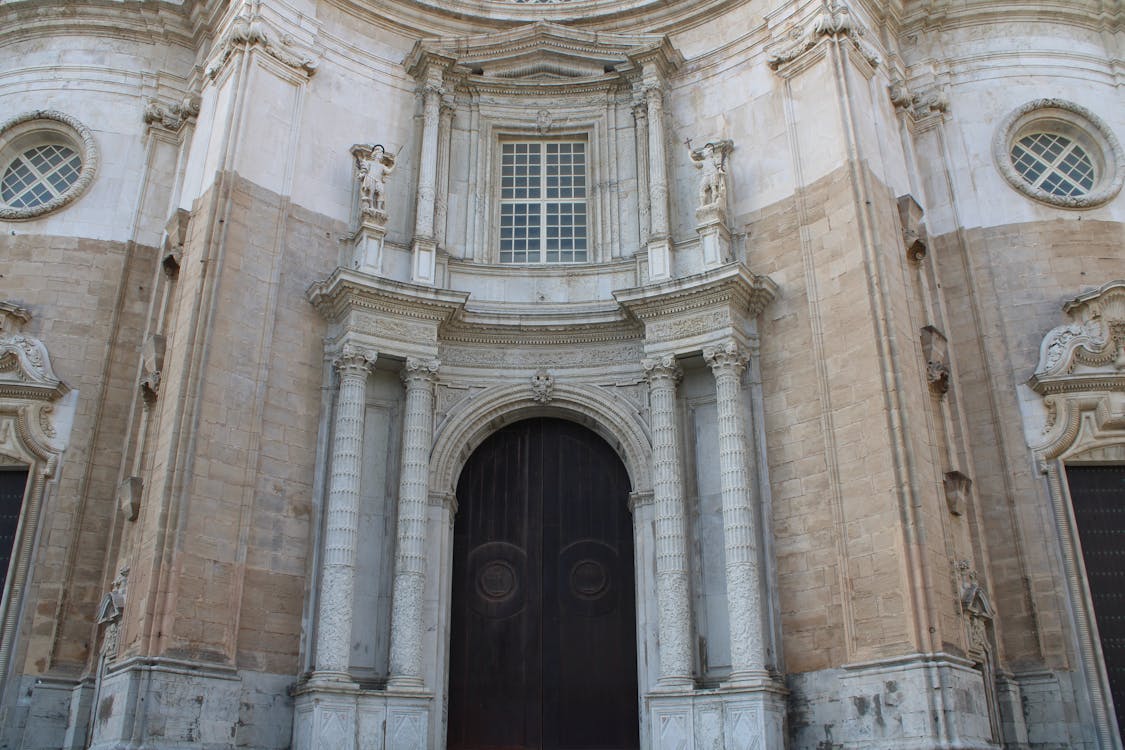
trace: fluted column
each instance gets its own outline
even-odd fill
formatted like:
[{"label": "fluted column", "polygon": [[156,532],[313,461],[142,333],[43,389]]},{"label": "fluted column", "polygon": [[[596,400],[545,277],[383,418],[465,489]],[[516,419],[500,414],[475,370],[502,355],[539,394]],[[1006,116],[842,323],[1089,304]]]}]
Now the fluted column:
[{"label": "fluted column", "polygon": [[704,349],[703,354],[715,377],[719,438],[720,485],[722,500],[728,611],[730,624],[732,671],[730,681],[734,683],[766,677],[761,594],[761,562],[759,552],[759,537],[753,500],[752,461],[747,448],[748,441],[745,410],[741,392],[741,377],[748,361],[748,355],[732,341],[723,346]]},{"label": "fluted column", "polygon": [[412,280],[419,283],[433,284],[435,279],[436,243],[434,231],[435,217],[436,182],[441,103],[443,91],[441,69],[430,69],[423,84],[423,130],[419,161],[416,216],[413,249]]},{"label": "fluted column", "polygon": [[390,667],[390,688],[416,689],[423,687],[422,664],[422,601],[424,592],[426,524],[429,464],[433,424],[433,387],[440,361],[408,358],[402,372],[402,379],[406,388],[405,411],[398,505],[398,517],[392,611]]},{"label": "fluted column", "polygon": [[355,568],[358,540],[357,531],[359,507],[364,414],[367,376],[376,359],[375,352],[346,344],[333,364],[340,378],[334,421],[330,484],[327,507],[317,624],[315,680],[351,682],[348,674],[352,628]]},{"label": "fluted column", "polygon": [[685,507],[680,472],[676,410],[676,389],[682,373],[671,355],[657,359],[644,360],[643,364],[650,391],[650,415],[652,432],[653,494],[655,513],[657,603],[659,610],[658,630],[660,643],[660,686],[665,687],[684,687],[692,685],[692,659],[689,596],[689,578],[686,539]]}]

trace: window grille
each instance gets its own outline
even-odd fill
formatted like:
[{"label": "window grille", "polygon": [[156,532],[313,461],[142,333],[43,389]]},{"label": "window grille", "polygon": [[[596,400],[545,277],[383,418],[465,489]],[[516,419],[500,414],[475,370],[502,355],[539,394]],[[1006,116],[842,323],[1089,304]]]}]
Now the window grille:
[{"label": "window grille", "polygon": [[575,263],[588,261],[586,169],[586,143],[579,141],[540,141],[536,142],[505,142],[501,143],[500,248],[500,263]]}]

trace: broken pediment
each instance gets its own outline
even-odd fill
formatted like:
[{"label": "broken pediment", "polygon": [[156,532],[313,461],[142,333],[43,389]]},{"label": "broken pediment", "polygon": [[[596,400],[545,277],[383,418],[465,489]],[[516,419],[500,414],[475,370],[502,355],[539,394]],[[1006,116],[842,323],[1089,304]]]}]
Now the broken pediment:
[{"label": "broken pediment", "polygon": [[70,389],[54,375],[46,347],[37,339],[23,332],[23,327],[31,318],[30,312],[10,302],[0,302],[0,395],[9,397],[51,401],[61,397]]},{"label": "broken pediment", "polygon": [[643,64],[654,63],[669,73],[682,63],[682,57],[671,45],[666,36],[649,34],[633,35],[599,33],[576,29],[548,22],[538,22],[495,34],[424,40],[418,42],[404,63],[411,75],[421,80],[425,68],[433,64],[459,74],[466,84],[508,81],[517,82],[556,82],[563,83],[621,77],[639,69]]},{"label": "broken pediment", "polygon": [[1067,302],[1063,308],[1075,321],[1054,329],[1042,340],[1038,366],[1028,385],[1043,396],[1051,393],[1102,390],[1116,391],[1125,390],[1125,280],[1114,280],[1097,289],[1081,295]]}]

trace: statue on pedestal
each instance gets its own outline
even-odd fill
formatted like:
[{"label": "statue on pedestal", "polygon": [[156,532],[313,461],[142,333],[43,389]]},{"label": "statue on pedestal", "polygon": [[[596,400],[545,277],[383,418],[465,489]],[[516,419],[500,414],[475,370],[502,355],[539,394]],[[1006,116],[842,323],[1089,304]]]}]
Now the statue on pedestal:
[{"label": "statue on pedestal", "polygon": [[726,177],[726,157],[733,148],[733,143],[729,139],[715,142],[708,142],[703,146],[691,151],[691,157],[701,171],[699,187],[699,208],[716,207],[721,209],[725,207]]},{"label": "statue on pedestal", "polygon": [[394,171],[396,158],[394,154],[389,154],[381,144],[356,144],[351,149],[355,162],[355,175],[359,183],[361,213],[364,220],[373,219],[380,223],[386,223],[386,180]]}]

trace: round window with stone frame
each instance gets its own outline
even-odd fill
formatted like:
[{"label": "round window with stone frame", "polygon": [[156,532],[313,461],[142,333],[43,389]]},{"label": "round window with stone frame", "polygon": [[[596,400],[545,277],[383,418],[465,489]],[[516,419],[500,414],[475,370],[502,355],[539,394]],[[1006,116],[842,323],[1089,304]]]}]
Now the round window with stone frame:
[{"label": "round window with stone frame", "polygon": [[97,165],[97,152],[92,132],[78,120],[61,112],[41,110],[19,115],[0,124],[0,220],[18,220],[31,219],[59,209],[78,198],[92,183]]},{"label": "round window with stone frame", "polygon": [[1066,208],[1091,208],[1107,202],[1119,192],[1125,179],[1125,155],[1115,135],[1103,121],[1087,109],[1071,102],[1057,99],[1041,99],[1027,103],[1008,115],[998,129],[993,146],[994,158],[1001,173],[1016,190],[1040,202]]}]

